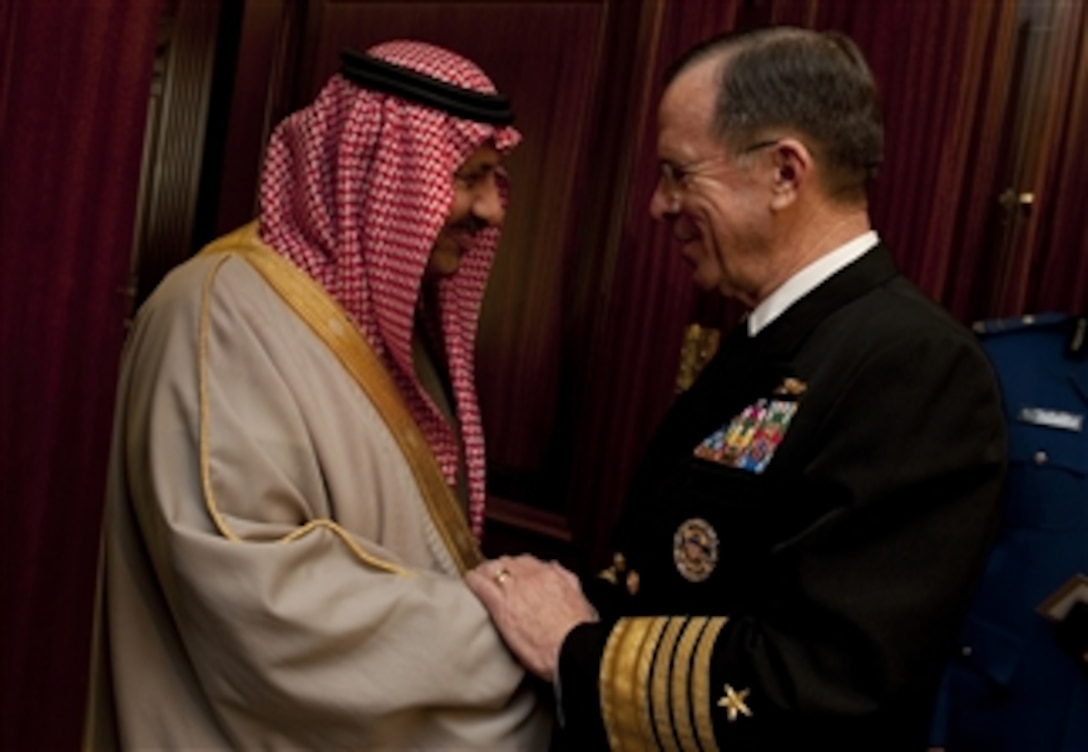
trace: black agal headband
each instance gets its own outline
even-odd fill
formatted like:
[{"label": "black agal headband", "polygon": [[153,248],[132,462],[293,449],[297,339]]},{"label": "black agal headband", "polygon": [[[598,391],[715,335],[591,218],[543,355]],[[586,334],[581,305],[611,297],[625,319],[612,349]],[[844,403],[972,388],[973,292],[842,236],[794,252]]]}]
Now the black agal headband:
[{"label": "black agal headband", "polygon": [[463,88],[371,56],[346,49],[341,55],[341,74],[350,81],[366,89],[378,91],[444,111],[459,118],[501,126],[509,125],[515,120],[509,99],[506,95],[485,93]]}]

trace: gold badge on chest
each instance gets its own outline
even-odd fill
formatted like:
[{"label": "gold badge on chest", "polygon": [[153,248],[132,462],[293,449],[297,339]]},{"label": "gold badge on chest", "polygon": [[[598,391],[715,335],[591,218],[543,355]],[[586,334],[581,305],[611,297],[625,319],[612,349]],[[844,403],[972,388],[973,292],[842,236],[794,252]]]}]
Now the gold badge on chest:
[{"label": "gold badge on chest", "polygon": [[717,533],[709,523],[700,518],[693,518],[685,521],[679,526],[674,535],[674,561],[678,571],[686,580],[697,583],[706,580],[714,570],[719,560],[719,541]]}]

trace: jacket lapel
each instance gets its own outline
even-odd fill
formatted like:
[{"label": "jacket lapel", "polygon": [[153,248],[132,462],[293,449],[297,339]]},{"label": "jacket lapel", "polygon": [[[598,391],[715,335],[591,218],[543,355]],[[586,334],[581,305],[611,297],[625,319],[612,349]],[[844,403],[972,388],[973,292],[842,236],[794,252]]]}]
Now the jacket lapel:
[{"label": "jacket lapel", "polygon": [[761,359],[784,362],[789,360],[813,330],[837,310],[898,275],[890,255],[884,245],[877,245],[858,259],[845,267],[804,296],[756,336],[755,355]]}]

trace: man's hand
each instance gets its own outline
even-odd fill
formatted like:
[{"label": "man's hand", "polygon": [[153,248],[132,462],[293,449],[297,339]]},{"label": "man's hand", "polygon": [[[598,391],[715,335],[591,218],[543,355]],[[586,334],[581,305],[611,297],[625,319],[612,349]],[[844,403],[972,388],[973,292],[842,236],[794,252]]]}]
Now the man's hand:
[{"label": "man's hand", "polygon": [[560,648],[568,633],[579,624],[597,620],[596,613],[583,594],[577,577],[556,562],[544,562],[532,556],[524,555],[487,561],[467,573],[465,581],[487,609],[510,649],[529,671],[550,682],[554,681]]}]

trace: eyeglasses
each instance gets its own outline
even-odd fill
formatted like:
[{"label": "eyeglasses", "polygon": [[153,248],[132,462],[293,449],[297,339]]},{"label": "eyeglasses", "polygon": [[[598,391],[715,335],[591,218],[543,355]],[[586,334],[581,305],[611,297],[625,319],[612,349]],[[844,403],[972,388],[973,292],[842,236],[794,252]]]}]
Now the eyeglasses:
[{"label": "eyeglasses", "polygon": [[770,147],[778,144],[780,139],[756,142],[733,155],[721,155],[689,163],[685,165],[679,165],[666,161],[660,162],[660,183],[669,202],[675,205],[679,200],[681,194],[689,188],[692,180],[697,177],[704,174],[720,164],[758,150]]}]

